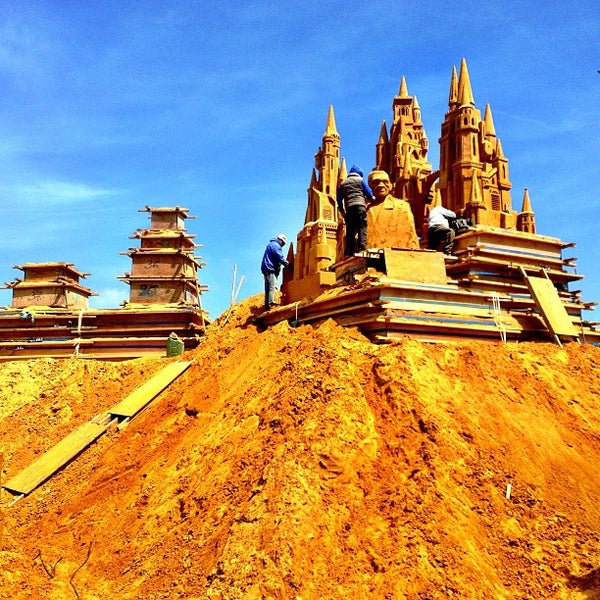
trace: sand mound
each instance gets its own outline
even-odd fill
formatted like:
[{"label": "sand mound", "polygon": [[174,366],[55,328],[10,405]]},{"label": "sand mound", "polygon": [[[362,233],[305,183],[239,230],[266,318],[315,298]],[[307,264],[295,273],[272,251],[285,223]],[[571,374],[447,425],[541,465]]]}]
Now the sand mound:
[{"label": "sand mound", "polygon": [[[430,346],[409,339],[376,347],[359,334],[328,321],[317,327],[280,325],[261,332],[250,321],[260,308],[260,295],[243,302],[211,325],[203,345],[186,355],[194,364],[124,430],[110,432],[32,494],[11,506],[8,491],[1,498],[0,598],[179,598],[264,599],[385,598],[600,598],[600,384],[597,376],[600,348],[580,345],[460,343]],[[162,367],[165,359],[146,359],[114,364],[72,359],[0,364],[0,451],[3,457],[2,480],[6,481],[78,425],[111,406]]]}]

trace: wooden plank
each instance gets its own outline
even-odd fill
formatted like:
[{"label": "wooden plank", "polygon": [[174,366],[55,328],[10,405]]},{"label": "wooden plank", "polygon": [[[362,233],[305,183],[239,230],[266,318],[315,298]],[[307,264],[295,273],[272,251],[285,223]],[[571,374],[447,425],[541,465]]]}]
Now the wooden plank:
[{"label": "wooden plank", "polygon": [[186,361],[179,361],[170,363],[151,379],[135,390],[123,400],[108,411],[111,416],[121,419],[126,418],[131,418],[141,411],[145,407],[193,363]]},{"label": "wooden plank", "polygon": [[103,422],[89,422],[83,425],[66,437],[1,487],[16,494],[22,494],[27,495],[75,457],[105,432],[109,425],[109,419],[105,418]]},{"label": "wooden plank", "polygon": [[[509,277],[511,272],[518,273],[518,269],[523,266],[529,269],[534,268],[530,265],[518,265],[517,263],[494,259],[478,255],[470,255],[463,258],[463,262],[453,265],[448,265],[448,271],[453,277],[458,271],[467,273],[471,269],[483,269],[485,266],[488,271],[496,266],[499,267],[498,276],[505,279]],[[552,269],[546,269],[545,271],[553,280],[565,282],[566,283],[583,279],[584,274],[574,273]]]},{"label": "wooden plank", "polygon": [[131,418],[138,413],[191,365],[188,361],[171,362],[151,379],[141,386],[101,417],[85,424],[80,427],[58,443],[30,465],[1,487],[17,495],[27,495],[33,490],[79,454],[106,431],[113,420],[123,418]]},{"label": "wooden plank", "polygon": [[536,305],[539,310],[546,325],[552,334],[557,337],[557,342],[560,336],[578,339],[578,333],[573,323],[559,297],[558,292],[551,281],[543,270],[542,272],[544,276],[534,276],[527,273],[522,267],[521,271]]}]

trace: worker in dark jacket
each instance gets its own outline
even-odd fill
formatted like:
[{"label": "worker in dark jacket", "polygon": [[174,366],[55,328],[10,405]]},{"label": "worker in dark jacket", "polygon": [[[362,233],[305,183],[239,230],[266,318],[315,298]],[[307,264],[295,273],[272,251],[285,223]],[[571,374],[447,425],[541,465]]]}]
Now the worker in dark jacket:
[{"label": "worker in dark jacket", "polygon": [[282,248],[288,240],[284,234],[280,234],[275,238],[271,239],[268,244],[263,255],[261,266],[261,272],[263,273],[265,285],[265,307],[267,310],[275,305],[275,293],[277,289],[277,279],[280,272],[281,266],[285,267],[289,265],[288,261],[284,257]]},{"label": "worker in dark jacket", "polygon": [[367,249],[367,202],[371,200],[373,195],[371,190],[363,178],[363,171],[355,164],[350,170],[347,177],[339,185],[337,193],[337,201],[338,209],[345,221],[346,228],[345,255],[350,256]]}]

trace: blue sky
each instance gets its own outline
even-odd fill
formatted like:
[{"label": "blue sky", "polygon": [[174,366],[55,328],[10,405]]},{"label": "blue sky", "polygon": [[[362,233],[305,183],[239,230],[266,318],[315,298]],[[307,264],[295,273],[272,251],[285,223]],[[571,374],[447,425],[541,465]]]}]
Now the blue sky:
[{"label": "blue sky", "polygon": [[[234,267],[243,280],[239,299],[262,292],[260,261],[267,240],[282,231],[293,241],[302,226],[314,154],[321,142],[329,104],[333,104],[344,157],[368,170],[372,168],[381,120],[391,121],[391,103],[405,74],[410,94],[418,97],[430,146],[429,159],[437,169],[439,128],[446,112],[451,69],[466,57],[477,108],[491,104],[496,131],[509,162],[513,207],[519,210],[524,188],[528,187],[539,232],[578,244],[564,256],[577,256],[583,300],[600,301],[599,236],[600,194],[600,4],[591,0],[554,3],[545,1],[427,2],[377,0],[361,3],[304,0],[300,2],[239,0],[215,2],[174,1],[0,0],[0,283],[22,275],[12,267],[27,262],[64,261],[91,275],[82,282],[100,295],[90,301],[92,307],[115,307],[128,297],[128,287],[116,278],[130,269],[130,257],[119,254],[138,243],[128,236],[148,224],[148,215],[137,211],[145,206],[185,206],[197,218],[186,223],[202,247],[197,253],[206,264],[199,277],[211,290],[203,295],[203,305],[214,319],[230,305]],[[0,290],[0,305],[11,304],[11,290]]]}]

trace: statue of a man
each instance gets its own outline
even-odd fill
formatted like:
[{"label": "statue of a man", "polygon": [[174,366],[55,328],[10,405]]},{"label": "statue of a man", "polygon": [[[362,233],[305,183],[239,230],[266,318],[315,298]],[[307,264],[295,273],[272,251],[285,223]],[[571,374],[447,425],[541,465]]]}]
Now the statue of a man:
[{"label": "statue of a man", "polygon": [[392,187],[389,176],[385,171],[375,170],[368,175],[368,183],[375,198],[368,208],[368,248],[375,248],[391,247],[416,249],[420,248],[415,226],[414,219],[409,203],[403,200],[394,197],[390,194]]}]

